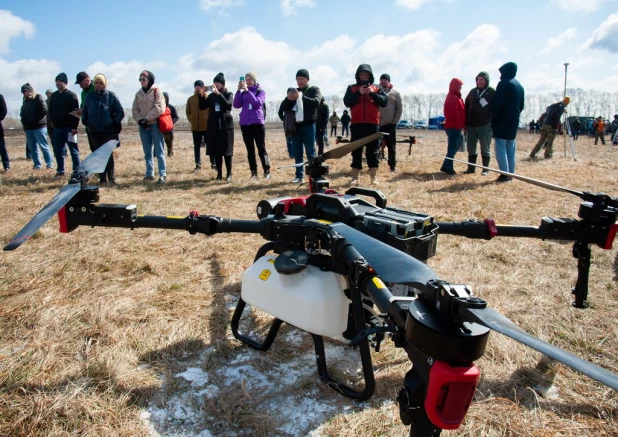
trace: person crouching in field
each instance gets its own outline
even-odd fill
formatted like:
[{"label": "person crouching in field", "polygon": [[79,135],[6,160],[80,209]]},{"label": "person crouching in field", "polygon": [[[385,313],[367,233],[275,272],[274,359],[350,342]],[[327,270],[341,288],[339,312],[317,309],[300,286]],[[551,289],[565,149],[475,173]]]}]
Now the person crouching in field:
[{"label": "person crouching in field", "polygon": [[222,166],[224,158],[227,173],[226,180],[231,182],[232,178],[232,163],[234,136],[234,129],[233,118],[231,113],[234,95],[225,88],[225,79],[223,73],[218,73],[213,80],[212,92],[206,97],[200,95],[199,104],[199,108],[202,110],[210,108],[206,138],[207,154],[214,155],[217,169],[217,175],[216,180],[222,180]]},{"label": "person crouching in field", "polygon": [[153,86],[155,79],[154,75],[150,72],[145,70],[140,74],[139,79],[141,86],[140,90],[136,93],[132,108],[133,119],[138,121],[140,137],[142,143],[146,165],[146,172],[144,180],[154,180],[154,170],[153,149],[158,162],[159,177],[158,183],[166,183],[166,163],[164,149],[164,138],[158,126],[158,118],[164,113],[166,108],[163,94],[159,88]]},{"label": "person crouching in field", "polygon": [[[351,116],[351,141],[355,141],[379,132],[380,112],[380,107],[386,107],[389,99],[382,89],[374,85],[374,78],[370,64],[360,64],[355,75],[356,83],[348,86],[343,101],[345,106],[350,108]],[[376,139],[365,145],[367,163],[372,184],[378,184],[377,173],[379,164],[378,153],[380,140]],[[352,151],[352,184],[360,184],[359,178],[362,167],[362,155],[363,147]]]},{"label": "person crouching in field", "polygon": [[[88,129],[92,153],[110,140],[116,140],[119,132],[119,128],[124,117],[124,110],[117,96],[112,92],[106,89],[106,77],[100,73],[94,77],[94,85],[95,91],[86,96],[82,109],[81,121]],[[99,175],[101,185],[116,185],[116,181],[114,171],[114,158],[112,153],[106,166],[104,172]]]},{"label": "person crouching in field", "polygon": [[[462,131],[466,125],[466,116],[464,103],[461,97],[461,90],[463,85],[463,81],[457,78],[453,78],[450,83],[448,93],[444,103],[444,110],[445,122],[444,126],[448,141],[446,158],[454,158],[461,145],[463,138]],[[445,159],[440,169],[440,171],[449,175],[455,175],[454,165],[452,159]]]},{"label": "person crouching in field", "polygon": [[242,108],[240,114],[240,124],[242,135],[247,151],[247,156],[251,173],[251,179],[257,179],[257,166],[255,152],[256,145],[260,159],[265,179],[271,179],[269,157],[266,150],[265,141],[265,121],[264,106],[266,99],[266,93],[257,82],[257,74],[254,72],[249,72],[245,74],[244,79],[239,81],[238,88],[233,101],[234,108]]},{"label": "person crouching in field", "polygon": [[566,96],[561,102],[558,102],[551,105],[546,109],[541,136],[539,140],[529,155],[530,159],[535,160],[536,158],[536,154],[540,152],[541,148],[545,145],[545,150],[544,155],[545,159],[551,159],[553,155],[553,144],[560,119],[562,115],[566,110],[566,106],[570,103],[570,97]]}]

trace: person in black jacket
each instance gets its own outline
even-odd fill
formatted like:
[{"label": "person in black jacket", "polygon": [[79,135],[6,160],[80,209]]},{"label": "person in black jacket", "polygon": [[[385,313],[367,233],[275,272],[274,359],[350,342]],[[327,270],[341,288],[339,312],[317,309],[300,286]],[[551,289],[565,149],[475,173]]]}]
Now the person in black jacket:
[{"label": "person in black jacket", "polygon": [[536,155],[543,147],[545,144],[545,150],[544,155],[545,159],[551,159],[553,154],[553,143],[556,136],[556,131],[562,115],[566,110],[566,106],[570,103],[570,97],[566,96],[563,100],[547,107],[545,114],[541,135],[539,140],[531,152],[529,156],[532,160],[536,159]]},{"label": "person in black jacket", "polygon": [[49,106],[49,115],[54,125],[54,132],[53,147],[57,165],[57,170],[56,177],[64,176],[65,170],[64,148],[68,146],[72,159],[73,171],[78,170],[80,163],[80,159],[77,141],[69,141],[76,138],[79,118],[71,114],[79,109],[79,103],[76,94],[67,89],[68,79],[66,73],[60,73],[56,78],[56,83],[57,91],[52,94]]},{"label": "person in black jacket", "polygon": [[206,97],[200,94],[199,103],[199,110],[210,108],[206,136],[207,155],[214,155],[217,169],[217,180],[222,180],[222,165],[224,159],[227,173],[226,180],[231,182],[232,178],[232,163],[234,136],[234,125],[231,110],[233,106],[233,93],[229,91],[225,87],[225,79],[223,73],[218,73],[213,80],[212,92]]},{"label": "person in black jacket", "polygon": [[24,98],[20,114],[22,124],[26,134],[27,146],[34,164],[33,169],[40,169],[42,165],[40,160],[39,147],[43,152],[43,156],[48,169],[52,169],[52,159],[46,136],[47,114],[47,109],[43,97],[39,94],[35,93],[32,86],[28,83],[21,87],[21,91]]},{"label": "person in black jacket", "polygon": [[[488,72],[482,71],[475,77],[476,87],[470,91],[465,100],[466,124],[466,146],[468,154],[468,162],[472,164],[476,164],[478,155],[477,142],[480,143],[481,149],[482,165],[488,167],[490,163],[492,131],[491,130],[491,111],[493,99],[496,90],[489,85],[490,79]],[[473,165],[468,165],[468,169],[462,173],[467,174],[474,174],[477,168]],[[488,175],[488,170],[482,169],[482,175]]]},{"label": "person in black jacket", "polygon": [[[81,116],[82,122],[88,129],[90,141],[90,147],[93,152],[109,141],[118,139],[119,127],[124,116],[124,110],[116,95],[112,92],[106,89],[106,77],[100,73],[94,77],[94,85],[95,91],[87,94],[83,103]],[[101,185],[116,185],[114,166],[115,168],[113,153],[112,153],[105,168],[104,172],[99,174]]]},{"label": "person in black jacket", "polygon": [[328,125],[329,113],[329,107],[323,96],[321,102],[318,107],[316,123],[316,141],[318,145],[318,156],[323,154],[324,150],[325,140],[328,147],[328,138],[326,135]]},{"label": "person in black jacket", "polygon": [[7,114],[7,108],[5,100],[2,94],[0,94],[0,158],[2,161],[3,167],[5,172],[10,169],[10,161],[5,142],[4,137],[4,132],[2,124],[2,119],[3,121]]},{"label": "person in black jacket", "polygon": [[342,129],[341,133],[342,137],[346,136],[346,138],[349,134],[349,127],[351,120],[351,118],[348,112],[348,110],[344,110],[342,116],[340,120],[342,125]]},{"label": "person in black jacket", "polygon": [[[296,164],[303,163],[303,145],[307,156],[307,161],[315,157],[315,147],[317,110],[322,98],[320,88],[309,85],[310,78],[309,73],[306,69],[299,69],[296,75],[296,79],[298,88],[294,89],[288,89],[287,96],[282,102],[279,109],[279,118],[284,121],[286,113],[295,112],[296,128],[295,132],[292,138],[292,150]],[[298,166],[292,183],[301,183],[303,178],[304,170],[303,166]]]},{"label": "person in black jacket", "polygon": [[[174,135],[173,129],[169,132],[163,133],[165,143],[167,147],[168,151],[167,156],[170,157],[174,155],[173,151]],[[169,104],[169,96],[167,92],[163,92],[164,97],[165,101],[167,107],[169,107],[172,120],[173,124],[177,122],[179,118],[178,113],[176,109],[173,105]]]}]

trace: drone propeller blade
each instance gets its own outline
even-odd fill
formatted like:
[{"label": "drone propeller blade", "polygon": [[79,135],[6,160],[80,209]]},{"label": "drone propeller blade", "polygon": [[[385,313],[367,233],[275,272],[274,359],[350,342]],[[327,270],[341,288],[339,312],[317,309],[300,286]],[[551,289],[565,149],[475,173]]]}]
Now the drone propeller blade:
[{"label": "drone propeller blade", "polygon": [[499,170],[484,166],[471,163],[461,160],[446,157],[438,155],[434,155],[437,156],[454,161],[463,163],[491,171],[507,176],[544,188],[554,191],[562,192],[566,192],[577,196],[585,200],[586,200],[586,195],[582,192],[565,188],[560,186],[539,180],[524,176]]},{"label": "drone propeller blade", "polygon": [[10,241],[3,249],[4,251],[8,251],[16,249],[26,241],[68,202],[73,198],[76,193],[80,191],[81,188],[79,183],[74,183],[65,185],[44,208],[37,213]]},{"label": "drone propeller blade", "polygon": [[301,163],[290,165],[285,166],[277,167],[277,169],[292,168],[301,167],[307,164],[307,162],[303,162]]},{"label": "drone propeller blade", "polygon": [[355,229],[343,223],[334,223],[329,225],[332,228],[347,240],[367,261],[376,271],[385,282],[423,286],[429,281],[437,278],[436,274],[425,264],[409,255]]},{"label": "drone propeller blade", "polygon": [[104,172],[112,152],[116,148],[118,141],[114,140],[110,140],[96,150],[81,162],[79,169],[89,174],[98,173],[102,173]]},{"label": "drone propeller blade", "polygon": [[323,154],[319,157],[320,161],[324,161],[328,159],[338,159],[350,153],[356,149],[380,137],[388,134],[381,132],[379,132],[363,138],[349,143],[337,148],[328,151]]},{"label": "drone propeller blade", "polygon": [[465,308],[461,310],[462,316],[467,317],[469,321],[478,323],[503,334],[520,342],[536,350],[601,383],[618,391],[618,375],[615,374],[592,363],[559,348],[543,341],[527,333],[506,317],[497,311],[490,308],[480,309]]}]

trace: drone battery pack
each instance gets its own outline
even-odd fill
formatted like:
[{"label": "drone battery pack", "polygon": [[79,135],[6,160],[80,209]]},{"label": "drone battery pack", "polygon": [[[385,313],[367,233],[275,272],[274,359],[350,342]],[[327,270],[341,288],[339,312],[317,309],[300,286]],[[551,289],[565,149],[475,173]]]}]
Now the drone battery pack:
[{"label": "drone battery pack", "polygon": [[345,278],[335,273],[321,270],[317,267],[311,265],[297,273],[289,274],[281,274],[276,271],[274,263],[277,256],[267,255],[259,259],[243,273],[241,293],[242,299],[249,304],[287,323],[314,334],[342,340],[342,333],[347,329],[350,300],[346,297],[344,290],[347,286]]}]

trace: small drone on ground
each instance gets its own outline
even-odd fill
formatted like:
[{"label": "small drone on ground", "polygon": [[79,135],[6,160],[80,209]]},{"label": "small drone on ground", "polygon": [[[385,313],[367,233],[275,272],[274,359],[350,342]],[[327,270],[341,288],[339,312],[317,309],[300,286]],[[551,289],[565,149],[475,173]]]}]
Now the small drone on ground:
[{"label": "small drone on ground", "polygon": [[[573,255],[578,259],[578,279],[573,291],[575,308],[586,308],[591,245],[610,249],[617,230],[618,200],[603,194],[583,193],[521,176],[489,169],[548,189],[572,193],[582,198],[578,219],[543,218],[539,227],[495,225],[494,220],[436,223],[430,215],[387,207],[386,197],[380,191],[355,187],[341,194],[328,187],[326,160],[340,158],[382,135],[378,133],[327,152],[304,163],[309,180],[310,195],[262,200],[257,205],[258,220],[239,220],[190,212],[188,217],[138,216],[136,205],[99,204],[99,187],[88,185],[89,175],[102,172],[116,141],[110,141],[83,161],[81,168],[72,174],[69,182],[3,249],[15,250],[57,212],[62,232],[70,232],[81,226],[172,229],[185,230],[192,234],[249,233],[258,234],[268,241],[256,253],[254,264],[243,273],[241,295],[231,320],[231,329],[236,338],[251,347],[263,351],[269,350],[284,322],[310,333],[313,339],[319,376],[331,387],[351,399],[366,400],[374,394],[375,380],[370,349],[378,350],[387,333],[396,347],[404,349],[413,365],[405,376],[397,397],[402,422],[410,427],[410,437],[438,436],[442,429],[456,429],[461,425],[474,396],[481,373],[474,362],[484,354],[490,330],[498,331],[618,391],[618,375],[528,334],[473,293],[470,286],[441,280],[425,263],[435,253],[439,233],[486,239],[502,236],[574,241]],[[329,374],[324,351],[324,336],[359,348],[364,383],[362,390],[338,381]],[[239,331],[240,320],[247,303],[270,314],[275,318],[262,342]],[[376,204],[361,199],[358,195],[372,197]]]}]

